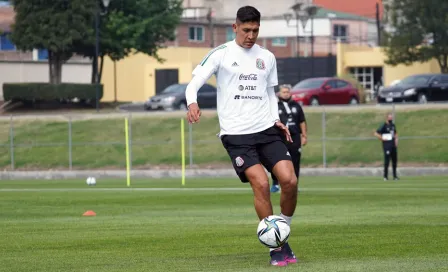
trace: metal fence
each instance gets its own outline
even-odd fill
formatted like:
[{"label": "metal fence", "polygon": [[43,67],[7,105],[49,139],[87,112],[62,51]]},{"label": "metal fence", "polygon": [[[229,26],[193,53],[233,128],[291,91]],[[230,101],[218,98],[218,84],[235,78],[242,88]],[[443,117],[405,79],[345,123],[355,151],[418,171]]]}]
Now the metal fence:
[{"label": "metal fence", "polygon": [[[104,114],[92,114],[88,116],[73,115],[43,116],[12,116],[0,118],[0,125],[3,131],[0,135],[0,148],[3,154],[0,160],[0,166],[5,170],[13,170],[43,168],[66,169],[125,168],[125,146],[124,119],[128,117],[130,156],[131,166],[140,167],[156,167],[160,165],[180,166],[181,158],[180,120],[186,115],[182,112],[170,113],[129,113],[108,115]],[[397,106],[365,106],[304,108],[307,119],[309,144],[303,148],[303,164],[318,167],[328,167],[334,164],[366,164],[383,159],[379,144],[373,133],[385,119],[386,112],[393,113],[396,120],[403,157],[412,157],[418,162],[448,163],[448,136],[448,130],[445,125],[448,120],[448,114],[443,115],[443,109],[432,112],[432,107],[424,114],[416,110],[414,105],[395,107]],[[230,162],[216,134],[220,128],[214,112],[206,113],[203,118],[209,124],[185,125],[185,146],[187,167],[196,167],[196,164],[210,164],[227,162],[230,168]],[[419,154],[423,150],[432,150],[440,155],[435,155]],[[419,124],[420,128],[411,127],[414,121]],[[436,129],[437,124],[433,122],[438,122],[440,127]]]}]

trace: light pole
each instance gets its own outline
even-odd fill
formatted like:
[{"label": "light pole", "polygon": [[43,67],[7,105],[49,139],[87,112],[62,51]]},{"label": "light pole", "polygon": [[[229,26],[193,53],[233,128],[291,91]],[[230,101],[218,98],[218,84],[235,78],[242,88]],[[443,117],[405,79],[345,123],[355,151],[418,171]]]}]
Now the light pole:
[{"label": "light pole", "polygon": [[[290,8],[294,11],[296,22],[295,26],[296,28],[296,45],[295,56],[297,57],[298,61],[298,70],[297,68],[298,74],[298,78],[300,81],[300,39],[299,26],[300,12],[302,4],[303,3],[298,3],[293,6]],[[292,17],[293,16],[289,13],[285,13],[287,14],[284,14],[284,19],[286,20],[288,27]]]},{"label": "light pole", "polygon": [[95,51],[95,59],[94,64],[96,91],[96,111],[99,112],[99,97],[100,87],[99,68],[98,64],[99,58],[99,44],[100,38],[99,36],[100,28],[99,26],[100,16],[105,14],[107,13],[107,9],[109,5],[111,0],[102,0],[102,3],[105,10],[105,12],[101,12],[100,1],[96,0],[97,6],[96,5],[95,20],[95,30],[96,34]]},{"label": "light pole", "polygon": [[[294,12],[295,17],[296,21],[295,28],[296,26],[296,53],[297,57],[300,57],[300,39],[299,26],[300,12],[302,4],[303,3],[298,3],[291,7],[291,8]],[[292,16],[290,13],[285,13],[287,14],[284,14],[284,19],[286,20],[288,27],[289,25],[290,20],[291,22]]]},{"label": "light pole", "polygon": [[311,67],[312,75],[314,78],[314,17],[316,14],[319,8],[319,7],[314,5],[310,5],[305,8],[305,11],[307,15],[307,17],[311,19],[311,59]]}]

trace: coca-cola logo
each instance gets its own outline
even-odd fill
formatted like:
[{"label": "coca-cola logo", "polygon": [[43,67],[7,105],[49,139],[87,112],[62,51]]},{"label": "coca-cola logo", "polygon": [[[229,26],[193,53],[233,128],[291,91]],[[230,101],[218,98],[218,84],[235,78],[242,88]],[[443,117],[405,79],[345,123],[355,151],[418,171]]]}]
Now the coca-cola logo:
[{"label": "coca-cola logo", "polygon": [[256,80],[258,79],[258,75],[256,74],[250,74],[244,75],[246,74],[242,74],[239,76],[239,80]]}]

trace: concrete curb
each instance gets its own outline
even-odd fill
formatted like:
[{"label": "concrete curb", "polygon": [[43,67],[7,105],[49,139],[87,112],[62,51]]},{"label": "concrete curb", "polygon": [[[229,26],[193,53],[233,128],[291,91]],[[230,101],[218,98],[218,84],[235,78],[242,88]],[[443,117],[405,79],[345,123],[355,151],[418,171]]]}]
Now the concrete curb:
[{"label": "concrete curb", "polygon": [[[80,171],[8,171],[0,172],[0,180],[41,179],[84,179],[89,176],[93,176],[97,178],[126,178],[126,170],[82,170]],[[301,170],[301,176],[372,176],[381,177],[383,173],[381,168],[305,168]],[[231,169],[187,169],[185,175],[189,178],[204,178],[221,177],[236,178],[235,170]],[[399,176],[416,176],[437,175],[439,176],[448,175],[448,167],[411,167],[407,168],[398,168]],[[130,173],[133,178],[176,178],[181,177],[181,170],[173,169],[175,170],[134,170]]]}]

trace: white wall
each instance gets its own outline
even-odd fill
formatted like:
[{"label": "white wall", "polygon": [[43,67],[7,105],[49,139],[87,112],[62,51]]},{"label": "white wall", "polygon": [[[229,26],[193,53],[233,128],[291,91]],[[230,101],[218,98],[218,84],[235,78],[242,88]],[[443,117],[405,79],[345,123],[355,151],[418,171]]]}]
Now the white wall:
[{"label": "white wall", "polygon": [[[0,62],[0,100],[3,100],[3,88],[2,90],[3,83],[41,82],[49,82],[49,68],[48,63],[42,62]],[[62,82],[77,83],[91,83],[91,63],[68,63],[62,66]]]},{"label": "white wall", "polygon": [[[259,36],[260,38],[281,37],[296,37],[296,20],[294,19],[289,22],[289,27],[285,19],[279,20],[262,20],[260,23],[260,31]],[[328,19],[314,19],[314,36],[330,36],[332,31],[331,26],[331,21]],[[302,24],[299,20],[299,34],[301,37],[306,36],[311,36],[311,20],[307,21],[305,31],[303,29]]]}]

